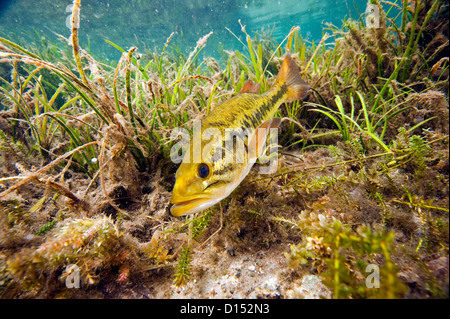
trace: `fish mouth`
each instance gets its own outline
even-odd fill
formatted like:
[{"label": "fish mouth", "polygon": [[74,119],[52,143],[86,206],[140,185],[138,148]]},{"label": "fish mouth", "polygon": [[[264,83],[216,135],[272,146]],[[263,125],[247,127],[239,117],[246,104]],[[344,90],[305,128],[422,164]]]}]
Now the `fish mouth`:
[{"label": "fish mouth", "polygon": [[198,197],[200,198],[195,198],[187,200],[181,201],[176,202],[172,201],[172,206],[170,210],[172,215],[177,217],[183,215],[196,213],[201,211],[212,206],[221,200],[219,199],[208,197]]}]

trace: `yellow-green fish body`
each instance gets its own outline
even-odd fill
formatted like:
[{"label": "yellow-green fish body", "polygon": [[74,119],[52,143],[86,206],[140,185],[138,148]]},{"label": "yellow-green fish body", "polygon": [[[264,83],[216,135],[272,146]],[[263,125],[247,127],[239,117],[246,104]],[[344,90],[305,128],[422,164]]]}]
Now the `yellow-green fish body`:
[{"label": "yellow-green fish body", "polygon": [[210,207],[225,198],[238,186],[248,173],[262,151],[262,145],[270,128],[277,127],[280,121],[273,118],[278,108],[282,103],[302,99],[306,96],[309,87],[300,75],[298,67],[293,59],[288,54],[283,62],[275,83],[271,89],[263,94],[257,94],[260,86],[248,80],[240,93],[219,105],[202,121],[200,133],[193,138],[176,174],[176,181],[172,195],[172,204],[171,213],[176,216],[198,212]]}]

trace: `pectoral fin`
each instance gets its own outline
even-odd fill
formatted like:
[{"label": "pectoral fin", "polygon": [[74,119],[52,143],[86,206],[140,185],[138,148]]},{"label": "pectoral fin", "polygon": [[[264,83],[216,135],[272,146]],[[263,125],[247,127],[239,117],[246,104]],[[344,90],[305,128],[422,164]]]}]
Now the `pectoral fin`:
[{"label": "pectoral fin", "polygon": [[254,162],[263,152],[267,136],[272,128],[278,128],[281,122],[281,118],[273,118],[263,123],[260,127],[258,127],[255,131],[250,139],[248,147],[248,156],[249,162]]}]

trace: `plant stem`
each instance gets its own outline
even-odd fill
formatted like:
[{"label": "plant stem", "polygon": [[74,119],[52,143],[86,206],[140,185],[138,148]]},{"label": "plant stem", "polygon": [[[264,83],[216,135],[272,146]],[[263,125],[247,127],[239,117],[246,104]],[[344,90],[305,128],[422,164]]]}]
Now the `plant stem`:
[{"label": "plant stem", "polygon": [[83,69],[80,58],[79,54],[80,46],[79,48],[78,37],[78,31],[80,23],[80,4],[81,0],[74,0],[72,12],[72,17],[71,21],[72,29],[71,39],[73,50],[73,55],[80,75],[84,84],[88,85],[88,82]]}]

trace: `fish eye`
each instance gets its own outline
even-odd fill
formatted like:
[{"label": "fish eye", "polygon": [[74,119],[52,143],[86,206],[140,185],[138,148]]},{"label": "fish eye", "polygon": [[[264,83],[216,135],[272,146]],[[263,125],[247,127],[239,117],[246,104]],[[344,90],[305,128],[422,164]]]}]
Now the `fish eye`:
[{"label": "fish eye", "polygon": [[210,170],[208,165],[204,163],[200,163],[202,164],[199,164],[197,171],[199,177],[202,178],[206,178],[209,174]]}]

